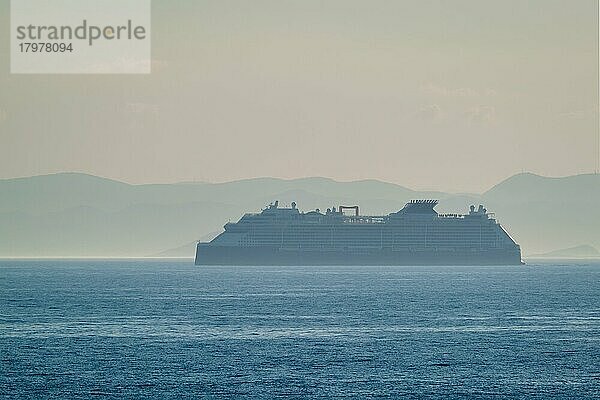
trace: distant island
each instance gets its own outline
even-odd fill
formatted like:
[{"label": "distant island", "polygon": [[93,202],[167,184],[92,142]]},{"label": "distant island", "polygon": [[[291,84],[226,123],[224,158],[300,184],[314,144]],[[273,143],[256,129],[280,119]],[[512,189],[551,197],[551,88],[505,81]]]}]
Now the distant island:
[{"label": "distant island", "polygon": [[80,173],[60,173],[49,175],[0,180],[0,257],[143,257],[147,256],[194,257],[194,242],[220,232],[227,221],[236,221],[248,210],[258,211],[276,199],[286,205],[295,200],[301,210],[321,209],[340,204],[360,204],[362,213],[376,215],[397,211],[410,199],[436,199],[440,201],[438,212],[467,212],[469,204],[482,204],[496,216],[520,245],[525,259],[532,255],[548,257],[573,257],[569,254],[595,254],[591,249],[581,248],[584,243],[595,249],[600,248],[600,175],[590,174],[551,178],[526,173],[515,175],[501,182],[482,194],[458,194],[435,191],[417,191],[395,184],[374,180],[342,182],[320,177],[295,179],[257,178],[224,183],[191,183],[134,185]]},{"label": "distant island", "polygon": [[577,246],[556,250],[550,252],[539,254],[535,254],[530,256],[530,258],[546,258],[550,259],[565,258],[591,258],[593,259],[600,258],[600,251],[593,246],[589,245],[581,245]]}]

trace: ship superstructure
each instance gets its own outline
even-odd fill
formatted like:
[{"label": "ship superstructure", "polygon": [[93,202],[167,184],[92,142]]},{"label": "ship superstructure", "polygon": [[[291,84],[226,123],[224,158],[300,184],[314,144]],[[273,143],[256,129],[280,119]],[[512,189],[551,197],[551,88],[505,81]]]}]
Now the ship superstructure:
[{"label": "ship superstructure", "polygon": [[382,216],[372,216],[360,215],[359,206],[345,206],[333,207],[323,212],[319,209],[300,213],[295,202],[289,207],[280,207],[277,201],[269,205],[259,213],[246,213],[237,223],[226,223],[224,232],[208,243],[197,243],[196,265],[503,265],[522,264],[520,248],[494,217],[480,204],[478,208],[471,206],[468,214],[438,214],[433,208],[438,204],[437,200],[412,200],[399,211]]}]

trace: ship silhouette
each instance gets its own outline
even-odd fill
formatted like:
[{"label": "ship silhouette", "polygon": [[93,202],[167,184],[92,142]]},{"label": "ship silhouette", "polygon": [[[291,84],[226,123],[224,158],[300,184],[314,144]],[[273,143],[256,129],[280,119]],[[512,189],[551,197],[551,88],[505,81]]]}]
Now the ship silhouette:
[{"label": "ship silhouette", "polygon": [[370,216],[360,215],[358,206],[341,206],[329,208],[324,213],[318,209],[307,212],[299,211],[295,202],[289,207],[280,207],[277,200],[258,213],[246,213],[238,222],[226,224],[222,233],[209,242],[198,242],[195,261],[196,265],[515,265],[522,264],[520,247],[496,220],[494,214],[488,212],[481,204],[477,209],[473,204],[467,214],[438,214],[433,208],[438,204],[438,200],[412,200],[400,210],[384,216]]}]

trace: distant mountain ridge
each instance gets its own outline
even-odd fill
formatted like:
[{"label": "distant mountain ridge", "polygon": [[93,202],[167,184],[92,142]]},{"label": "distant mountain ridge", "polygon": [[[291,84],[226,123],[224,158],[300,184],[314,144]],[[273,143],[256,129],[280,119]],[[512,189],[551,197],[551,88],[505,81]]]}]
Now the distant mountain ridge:
[{"label": "distant mountain ridge", "polygon": [[164,253],[175,254],[170,249],[189,249],[189,243],[210,233],[222,230],[223,223],[236,220],[245,213],[258,211],[274,199],[285,205],[296,201],[302,210],[321,209],[340,204],[359,204],[363,214],[386,214],[400,209],[407,201],[417,198],[436,198],[440,200],[439,212],[466,212],[469,204],[483,204],[498,216],[499,220],[522,246],[525,255],[589,243],[600,248],[600,175],[590,174],[556,178],[549,178],[531,174],[519,174],[506,179],[482,194],[455,194],[432,191],[417,191],[395,184],[373,180],[341,182],[319,177],[287,180],[274,178],[258,178],[222,183],[190,182],[186,183],[134,185],[81,173],[61,173],[31,177],[0,180],[0,257],[40,256],[144,256]]}]

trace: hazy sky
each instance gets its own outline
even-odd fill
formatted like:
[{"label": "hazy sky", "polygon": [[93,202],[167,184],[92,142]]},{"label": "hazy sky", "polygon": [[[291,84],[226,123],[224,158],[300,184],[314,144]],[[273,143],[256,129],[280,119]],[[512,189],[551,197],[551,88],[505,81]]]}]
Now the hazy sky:
[{"label": "hazy sky", "polygon": [[9,75],[9,1],[0,0],[0,178],[66,171],[80,171],[136,183],[202,180],[214,182],[260,176],[285,177],[324,176],[342,180],[376,178],[415,188],[481,192],[505,177],[524,170],[554,176],[594,171],[598,123],[598,0],[535,0],[293,1],[154,1],[152,33],[153,71],[152,75]]}]

